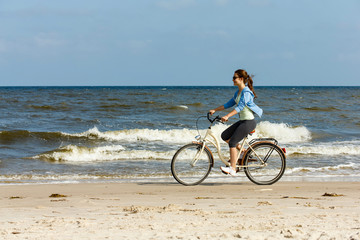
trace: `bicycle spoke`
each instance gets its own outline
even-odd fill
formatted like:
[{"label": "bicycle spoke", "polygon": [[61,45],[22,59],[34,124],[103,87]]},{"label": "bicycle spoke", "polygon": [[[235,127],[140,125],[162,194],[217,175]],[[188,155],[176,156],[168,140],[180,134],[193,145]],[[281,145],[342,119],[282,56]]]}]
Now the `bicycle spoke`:
[{"label": "bicycle spoke", "polygon": [[253,182],[260,185],[265,185],[272,184],[279,180],[283,174],[285,169],[285,157],[283,153],[279,147],[271,143],[257,143],[253,148],[254,151],[251,151],[247,156],[245,160],[244,165],[246,166],[244,170],[248,178]]},{"label": "bicycle spoke", "polygon": [[212,164],[212,159],[210,154],[207,149],[200,150],[203,147],[199,144],[188,144],[178,150],[175,154],[172,160],[171,166],[171,170],[174,177],[178,182],[184,185],[196,185],[202,182],[207,177],[211,170]]}]

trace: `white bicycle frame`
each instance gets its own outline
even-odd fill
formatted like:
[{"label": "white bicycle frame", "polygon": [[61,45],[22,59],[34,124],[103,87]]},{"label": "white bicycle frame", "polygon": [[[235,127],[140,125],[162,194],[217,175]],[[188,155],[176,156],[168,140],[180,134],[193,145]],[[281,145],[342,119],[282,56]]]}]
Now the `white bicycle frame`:
[{"label": "white bicycle frame", "polygon": [[[192,166],[195,166],[197,161],[203,152],[206,146],[206,142],[210,143],[216,148],[218,155],[220,159],[226,166],[230,166],[230,164],[223,156],[221,152],[221,148],[220,143],[215,135],[212,130],[210,126],[206,132],[206,133],[203,139],[199,138],[197,143],[202,145],[202,147],[200,151],[196,154],[192,162],[191,163]],[[266,164],[260,156],[259,156],[248,142],[248,140],[247,142],[248,136],[246,136],[242,141],[240,150],[238,154],[237,159],[239,159],[244,148],[245,142],[249,148],[244,154],[245,157],[248,150],[251,149],[257,158],[259,160],[260,160],[261,164],[241,165],[236,165],[236,167],[244,168],[247,167],[262,167],[266,166]],[[208,149],[212,155],[212,151],[208,148]]]}]

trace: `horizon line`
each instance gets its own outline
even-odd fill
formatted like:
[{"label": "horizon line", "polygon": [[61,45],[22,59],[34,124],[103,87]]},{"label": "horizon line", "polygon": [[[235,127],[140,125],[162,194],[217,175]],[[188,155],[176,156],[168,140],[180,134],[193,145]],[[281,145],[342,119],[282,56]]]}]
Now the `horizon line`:
[{"label": "horizon line", "polygon": [[[39,87],[37,88],[46,87],[57,87],[55,88],[62,87],[114,87],[233,87],[235,86],[223,85],[17,85],[19,86],[13,85],[7,85],[3,86],[0,86],[0,88],[4,88],[8,87],[13,88],[20,87],[18,88],[33,87]],[[253,88],[260,87],[360,87],[360,85],[342,85],[344,86],[336,85],[257,85]]]}]

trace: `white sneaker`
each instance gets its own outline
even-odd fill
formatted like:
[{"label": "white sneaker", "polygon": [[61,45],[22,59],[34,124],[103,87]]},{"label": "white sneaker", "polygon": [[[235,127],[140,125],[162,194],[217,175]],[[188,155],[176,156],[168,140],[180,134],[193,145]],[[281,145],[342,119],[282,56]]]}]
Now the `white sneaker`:
[{"label": "white sneaker", "polygon": [[237,172],[231,167],[220,167],[221,170],[226,173],[232,176],[238,176]]}]

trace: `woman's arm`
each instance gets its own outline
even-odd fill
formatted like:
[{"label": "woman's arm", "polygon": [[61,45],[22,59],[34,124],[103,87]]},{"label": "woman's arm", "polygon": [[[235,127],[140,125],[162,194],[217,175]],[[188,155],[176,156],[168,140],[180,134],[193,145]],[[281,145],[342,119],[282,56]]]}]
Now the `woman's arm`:
[{"label": "woman's arm", "polygon": [[238,91],[236,91],[233,98],[231,98],[228,102],[223,105],[209,111],[209,112],[212,116],[216,111],[221,111],[225,109],[229,108],[235,105],[236,104],[235,99],[236,95],[237,97]]},{"label": "woman's arm", "polygon": [[220,106],[216,108],[209,111],[209,112],[212,116],[216,111],[221,111],[225,109],[223,105],[221,106]]},{"label": "woman's arm", "polygon": [[221,118],[221,121],[226,122],[227,122],[229,118],[237,114],[238,113],[235,109],[233,110],[229,113]]}]

